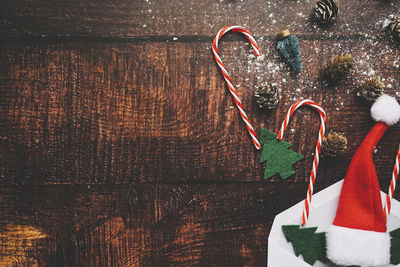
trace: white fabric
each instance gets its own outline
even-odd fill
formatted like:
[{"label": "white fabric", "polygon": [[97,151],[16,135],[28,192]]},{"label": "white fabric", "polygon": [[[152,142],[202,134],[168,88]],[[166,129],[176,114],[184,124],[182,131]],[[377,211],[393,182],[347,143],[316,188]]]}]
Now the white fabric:
[{"label": "white fabric", "polygon": [[342,265],[346,266],[351,265],[355,265],[364,267],[383,266],[390,263],[390,244],[391,246],[390,236],[388,233],[384,233],[369,231],[354,229],[332,225],[326,233],[327,257],[333,262],[338,265]]},{"label": "white fabric", "polygon": [[384,94],[384,95],[380,96],[374,103],[371,108],[371,115],[374,120],[378,122],[383,122],[388,125],[391,126],[399,122],[400,118],[400,106],[394,97],[389,96]]}]

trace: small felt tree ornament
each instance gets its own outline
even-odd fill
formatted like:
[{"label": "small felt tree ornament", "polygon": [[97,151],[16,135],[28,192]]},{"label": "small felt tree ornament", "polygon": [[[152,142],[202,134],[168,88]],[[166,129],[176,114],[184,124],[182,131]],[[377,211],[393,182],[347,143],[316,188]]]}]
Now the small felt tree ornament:
[{"label": "small felt tree ornament", "polygon": [[[326,234],[327,256],[330,260],[336,264],[346,266],[358,265],[361,266],[382,266],[390,263],[391,255],[391,242],[396,246],[398,241],[391,241],[390,233],[387,233],[387,215],[382,205],[378,180],[372,157],[373,150],[388,128],[398,122],[400,118],[400,106],[394,98],[387,95],[381,95],[371,107],[371,116],[377,122],[367,135],[355,153],[347,172],[344,181],[341,191],[335,219],[332,226],[328,230]],[[398,173],[395,166],[394,173]]]},{"label": "small felt tree ornament", "polygon": [[304,261],[312,265],[318,260],[325,262],[326,260],[325,233],[316,233],[317,227],[302,227],[299,225],[283,225],[282,230],[284,234],[287,241],[292,243],[296,256],[303,255]]},{"label": "small felt tree ornament", "polygon": [[264,178],[266,179],[278,173],[282,179],[285,179],[296,173],[292,165],[304,158],[302,155],[288,149],[293,145],[284,141],[276,139],[278,135],[266,129],[261,129],[260,137],[260,141],[263,148],[260,160],[260,163],[267,162],[265,167]]}]

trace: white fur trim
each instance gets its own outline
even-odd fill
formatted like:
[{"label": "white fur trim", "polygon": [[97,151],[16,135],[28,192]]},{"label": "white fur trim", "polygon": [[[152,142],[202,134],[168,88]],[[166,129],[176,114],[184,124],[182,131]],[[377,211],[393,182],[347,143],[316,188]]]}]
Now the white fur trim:
[{"label": "white fur trim", "polygon": [[388,125],[391,126],[399,122],[400,118],[400,106],[394,97],[385,94],[381,96],[374,102],[374,103],[371,108],[371,115],[374,120],[378,122],[383,122]]},{"label": "white fur trim", "polygon": [[348,228],[333,225],[331,225],[326,233],[327,257],[336,264],[341,265],[356,265],[365,267],[376,266],[383,266],[390,263],[390,247],[391,243],[389,234]]}]

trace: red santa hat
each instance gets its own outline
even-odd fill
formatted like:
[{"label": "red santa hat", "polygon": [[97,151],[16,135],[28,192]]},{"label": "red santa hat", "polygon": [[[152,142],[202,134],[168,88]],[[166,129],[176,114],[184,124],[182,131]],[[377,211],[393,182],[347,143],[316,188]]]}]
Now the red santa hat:
[{"label": "red santa hat", "polygon": [[384,215],[383,206],[381,201],[380,190],[374,163],[373,164],[372,155],[374,148],[389,127],[397,123],[400,118],[400,107],[395,98],[385,95],[381,95],[371,107],[371,116],[377,122],[365,138],[355,153],[346,174],[339,199],[339,203],[335,219],[332,226],[330,226],[326,234],[327,254],[328,258],[337,265],[382,266],[390,263],[390,236],[387,232],[386,220]]}]

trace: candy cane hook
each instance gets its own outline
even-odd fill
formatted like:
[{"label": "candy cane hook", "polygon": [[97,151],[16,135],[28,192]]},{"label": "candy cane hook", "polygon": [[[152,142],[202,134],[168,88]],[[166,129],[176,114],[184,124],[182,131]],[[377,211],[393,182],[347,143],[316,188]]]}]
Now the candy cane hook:
[{"label": "candy cane hook", "polygon": [[249,133],[256,148],[260,150],[261,146],[257,138],[254,130],[249,120],[247,115],[244,110],[244,108],[233,85],[230,77],[219,55],[218,46],[219,41],[224,34],[230,31],[235,32],[239,32],[245,35],[251,44],[254,52],[255,56],[260,56],[260,50],[254,39],[249,31],[243,27],[239,26],[227,26],[219,31],[213,41],[212,48],[213,53],[216,61],[227,84],[227,85],[237,107]]},{"label": "candy cane hook", "polygon": [[400,170],[399,166],[400,156],[400,143],[399,146],[397,153],[393,170],[391,182],[390,184],[388,193],[386,197],[386,200],[384,208],[384,212],[386,221],[387,221],[391,208],[391,204],[393,197],[394,192],[399,175]]},{"label": "candy cane hook", "polygon": [[319,160],[320,156],[322,140],[324,136],[325,132],[326,118],[326,114],[323,108],[319,105],[313,101],[308,99],[299,100],[290,107],[285,118],[283,122],[280,130],[277,137],[278,140],[282,140],[285,131],[289,123],[289,121],[294,112],[300,107],[304,105],[310,106],[316,109],[320,116],[321,122],[315,152],[312,169],[310,176],[310,180],[303,210],[302,219],[302,225],[306,224],[308,220],[313,191],[313,187],[314,187]]}]

